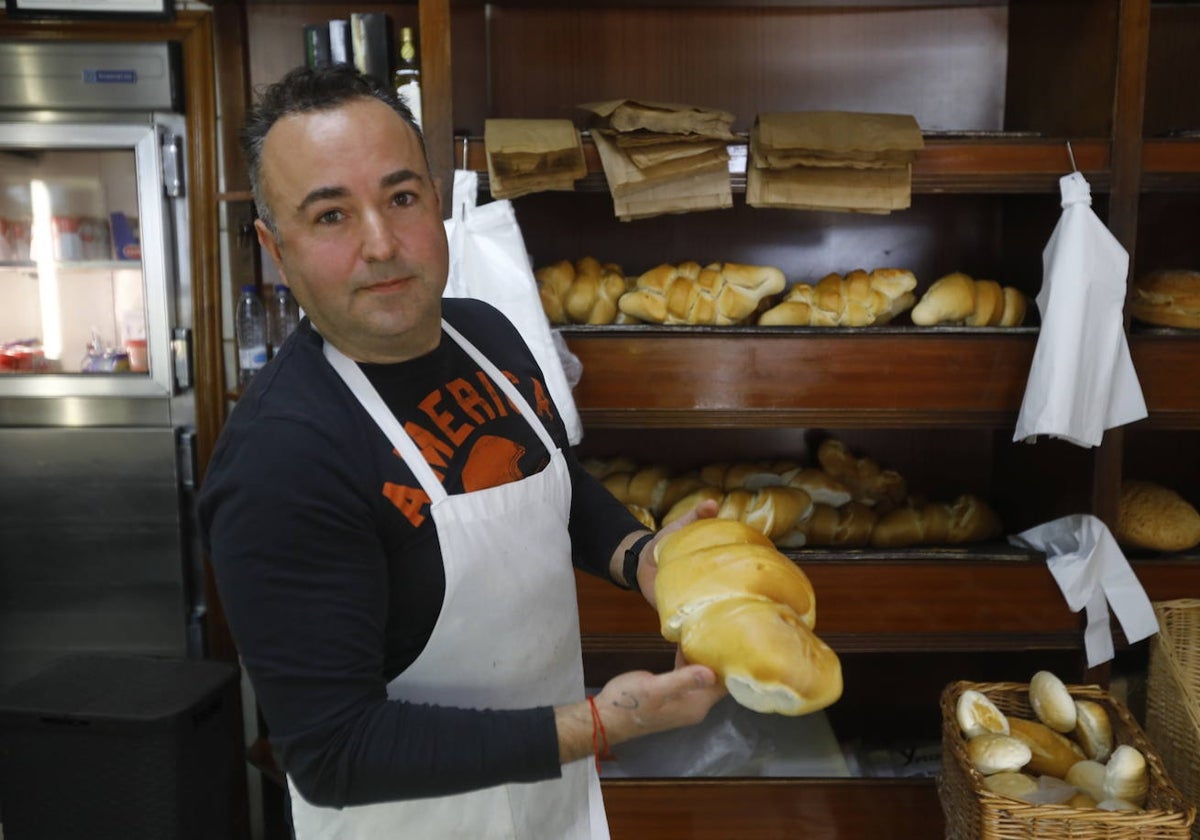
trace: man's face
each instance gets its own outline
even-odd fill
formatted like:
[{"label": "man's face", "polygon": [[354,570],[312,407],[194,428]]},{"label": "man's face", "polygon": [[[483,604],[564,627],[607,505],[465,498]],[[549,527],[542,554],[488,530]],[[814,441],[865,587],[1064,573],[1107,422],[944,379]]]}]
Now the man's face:
[{"label": "man's face", "polygon": [[318,331],[353,360],[374,362],[402,361],[431,351],[440,338],[440,303],[449,265],[439,192],[428,170],[416,133],[388,105],[373,99],[357,99],[331,110],[291,115],[280,120],[269,130],[263,146],[261,173],[266,198],[277,224],[278,238],[260,221],[256,223],[259,239]]}]

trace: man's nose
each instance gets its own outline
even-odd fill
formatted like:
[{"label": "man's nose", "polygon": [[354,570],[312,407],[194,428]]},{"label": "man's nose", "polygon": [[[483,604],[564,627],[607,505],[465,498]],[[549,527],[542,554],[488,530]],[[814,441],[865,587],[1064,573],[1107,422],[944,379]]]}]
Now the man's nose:
[{"label": "man's nose", "polygon": [[384,214],[376,210],[372,209],[366,212],[363,217],[362,238],[362,253],[364,260],[369,262],[390,260],[395,256],[396,244],[393,234],[388,225]]}]

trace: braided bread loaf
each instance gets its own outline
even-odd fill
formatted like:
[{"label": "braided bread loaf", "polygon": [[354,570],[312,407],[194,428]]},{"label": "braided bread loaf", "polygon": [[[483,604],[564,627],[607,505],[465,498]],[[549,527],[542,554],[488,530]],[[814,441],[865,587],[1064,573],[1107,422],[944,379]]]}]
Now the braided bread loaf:
[{"label": "braided bread loaf", "polygon": [[763,298],[782,291],[786,282],[783,273],[775,267],[743,265],[732,263],[712,263],[703,267],[694,262],[685,262],[678,265],[663,264],[646,272],[637,278],[634,288],[619,299],[618,306],[622,312],[641,321],[662,324],[728,325],[744,321],[752,315]]},{"label": "braided bread loaf", "polygon": [[869,506],[882,513],[901,504],[907,496],[907,482],[897,471],[882,468],[872,459],[865,457],[857,457],[850,452],[843,442],[835,438],[827,438],[818,447],[817,458],[823,470],[835,480],[849,488],[853,499]]},{"label": "braided bread loaf", "polygon": [[617,305],[619,298],[628,291],[629,285],[620,266],[610,263],[602,264],[591,256],[580,259],[574,263],[564,260],[534,271],[543,308],[551,324],[596,324],[629,323],[630,318],[621,318]]},{"label": "braided bread loaf", "polygon": [[720,519],[701,519],[664,537],[654,548],[658,572],[654,585],[663,638],[679,644],[687,661],[712,667],[737,703],[756,711],[796,716],[819,710],[838,700],[843,690],[839,658],[812,630],[815,623],[815,594],[804,571],[778,552],[762,534],[744,524]]},{"label": "braided bread loaf", "polygon": [[944,545],[986,541],[998,537],[1003,529],[998,515],[982,500],[970,494],[962,494],[952,503],[931,502],[906,505],[889,512],[879,518],[871,534],[871,545],[878,548],[894,548],[915,545]]},{"label": "braided bread loaf", "polygon": [[877,269],[871,272],[856,269],[844,276],[833,272],[821,279],[816,285],[795,284],[780,303],[763,313],[757,322],[764,326],[790,325],[795,326],[865,326],[886,324],[898,314],[911,307],[915,299],[912,291],[918,282],[911,272],[895,269]]}]

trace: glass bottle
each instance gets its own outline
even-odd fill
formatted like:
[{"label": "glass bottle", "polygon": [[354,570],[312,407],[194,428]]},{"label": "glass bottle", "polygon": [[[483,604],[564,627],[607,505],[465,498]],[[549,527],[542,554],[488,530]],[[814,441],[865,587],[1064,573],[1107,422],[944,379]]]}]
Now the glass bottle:
[{"label": "glass bottle", "polygon": [[392,75],[393,86],[397,94],[412,112],[416,125],[420,128],[422,124],[420,78],[420,69],[412,27],[402,27],[398,63]]}]

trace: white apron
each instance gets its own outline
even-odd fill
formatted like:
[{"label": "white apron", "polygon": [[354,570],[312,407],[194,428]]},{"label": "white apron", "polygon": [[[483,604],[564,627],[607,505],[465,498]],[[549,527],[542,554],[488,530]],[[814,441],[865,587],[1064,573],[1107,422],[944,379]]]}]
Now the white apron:
[{"label": "white apron", "polygon": [[[440,543],[446,582],[444,604],[426,648],[387,688],[389,699],[460,707],[510,709],[573,703],[585,700],[576,596],[567,525],[572,493],[565,458],[523,397],[499,370],[444,320],[443,330],[474,359],[528,421],[552,456],[545,470],[521,480],[475,492],[450,496],[356,363],[326,342],[324,355],[399,452],[432,502],[431,512]],[[296,840],[609,840],[596,767],[590,759],[562,766],[562,778],[533,783],[508,784],[462,794],[334,809],[314,806],[303,799],[288,779]]]}]

